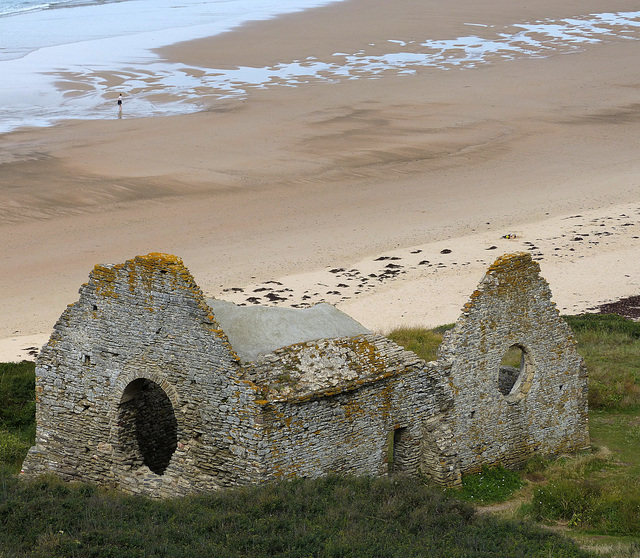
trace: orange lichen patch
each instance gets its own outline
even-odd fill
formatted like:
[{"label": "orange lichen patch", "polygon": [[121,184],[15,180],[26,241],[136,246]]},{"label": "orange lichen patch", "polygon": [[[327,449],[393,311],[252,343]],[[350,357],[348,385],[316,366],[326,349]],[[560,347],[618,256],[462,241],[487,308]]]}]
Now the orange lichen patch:
[{"label": "orange lichen patch", "polygon": [[164,264],[168,266],[173,265],[179,266],[184,268],[183,260],[177,256],[169,254],[157,252],[152,252],[144,256],[138,256],[134,259],[142,261],[151,261]]},{"label": "orange lichen patch", "polygon": [[175,277],[176,273],[176,267],[180,269],[185,269],[181,259],[175,256],[161,253],[151,253],[145,256],[137,256],[132,260],[127,261],[126,264],[129,274],[129,278],[130,290],[133,291],[134,287],[138,282],[137,277],[139,275],[139,281],[148,291],[152,290],[154,280],[158,273],[165,274],[171,272]]},{"label": "orange lichen patch", "polygon": [[115,298],[118,298],[118,295],[115,291],[117,282],[117,273],[115,268],[101,265],[96,265],[92,271],[91,278],[96,287],[96,294],[100,296]]},{"label": "orange lichen patch", "polygon": [[498,272],[502,272],[508,269],[514,269],[518,267],[531,265],[539,271],[539,265],[533,261],[530,254],[526,252],[517,252],[510,254],[505,254],[497,258],[495,262],[488,269],[487,274]]},{"label": "orange lichen patch", "polygon": [[365,411],[362,407],[358,401],[352,400],[346,403],[343,407],[346,419],[351,421],[355,418],[365,416]]}]

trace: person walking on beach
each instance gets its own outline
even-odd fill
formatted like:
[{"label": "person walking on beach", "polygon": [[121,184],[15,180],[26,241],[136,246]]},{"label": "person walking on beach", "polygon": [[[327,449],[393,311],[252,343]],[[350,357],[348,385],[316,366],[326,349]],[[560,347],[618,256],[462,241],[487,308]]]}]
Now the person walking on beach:
[{"label": "person walking on beach", "polygon": [[122,113],[122,104],[123,106],[122,98],[122,94],[119,94],[119,96],[117,102],[118,108],[120,113]]}]

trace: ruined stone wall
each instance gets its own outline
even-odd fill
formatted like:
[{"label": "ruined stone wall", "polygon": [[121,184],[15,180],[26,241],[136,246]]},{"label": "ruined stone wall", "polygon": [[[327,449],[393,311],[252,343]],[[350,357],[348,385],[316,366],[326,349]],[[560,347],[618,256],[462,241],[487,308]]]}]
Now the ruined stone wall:
[{"label": "ruined stone wall", "polygon": [[114,266],[97,266],[80,292],[80,301],[68,307],[56,325],[49,343],[44,348],[37,362],[37,439],[23,466],[27,474],[51,471],[60,477],[115,485],[132,492],[152,493],[157,496],[182,494],[194,490],[204,490],[259,480],[260,468],[257,455],[259,431],[254,428],[259,407],[255,403],[255,385],[240,378],[240,365],[191,276],[177,258],[154,254]]},{"label": "ruined stone wall", "polygon": [[263,412],[263,435],[259,451],[265,462],[264,480],[296,477],[316,477],[329,474],[358,475],[415,474],[424,473],[443,484],[455,484],[459,481],[446,414],[452,403],[450,394],[440,381],[436,364],[426,363],[386,338],[378,335],[364,335],[356,337],[303,343],[276,351],[247,368],[247,373],[264,389]]},{"label": "ruined stone wall", "polygon": [[[512,466],[522,463],[537,452],[547,456],[589,447],[587,420],[587,376],[584,364],[576,350],[571,330],[561,318],[551,299],[551,293],[546,281],[539,276],[539,267],[526,252],[499,258],[490,268],[476,291],[472,295],[454,329],[448,333],[439,351],[439,361],[453,394],[452,426],[461,472],[475,472],[485,465],[500,464]],[[502,357],[514,345],[521,349],[523,356],[522,368],[515,366],[517,378],[513,383],[513,370],[500,370]]]},{"label": "ruined stone wall", "polygon": [[[550,290],[530,256],[524,253],[501,257],[491,267],[442,344],[436,362],[427,363],[383,336],[370,334],[297,343],[242,365],[190,274],[178,258],[155,253],[117,265],[97,266],[80,290],[80,300],[67,308],[38,358],[36,370],[37,438],[22,467],[28,475],[51,471],[61,477],[117,486],[126,491],[162,497],[297,476],[421,474],[442,485],[458,485],[462,473],[478,471],[483,465],[518,465],[537,452],[547,456],[588,447],[586,369],[574,346],[572,334],[551,302]],[[511,346],[523,357],[517,362],[501,362]]]}]

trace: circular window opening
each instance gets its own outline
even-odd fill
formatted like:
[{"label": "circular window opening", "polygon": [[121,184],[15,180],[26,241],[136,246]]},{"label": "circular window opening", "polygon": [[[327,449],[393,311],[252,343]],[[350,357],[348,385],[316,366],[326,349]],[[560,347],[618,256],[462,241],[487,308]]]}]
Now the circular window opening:
[{"label": "circular window opening", "polygon": [[119,414],[120,440],[125,457],[125,462],[133,468],[145,465],[155,474],[162,475],[168,466],[172,456],[177,447],[177,423],[172,404],[169,398],[162,388],[153,381],[143,378],[139,378],[130,383],[126,388],[121,399]]},{"label": "circular window opening", "polygon": [[526,373],[526,354],[522,347],[518,345],[512,345],[507,351],[503,357],[500,364],[498,378],[498,388],[501,393],[506,396],[516,393],[521,382]]}]

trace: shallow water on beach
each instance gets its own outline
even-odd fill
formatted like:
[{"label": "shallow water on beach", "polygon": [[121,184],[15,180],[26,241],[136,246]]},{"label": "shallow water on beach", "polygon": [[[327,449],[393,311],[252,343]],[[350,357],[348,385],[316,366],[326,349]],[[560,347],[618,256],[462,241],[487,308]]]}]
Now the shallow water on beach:
[{"label": "shallow water on beach", "polygon": [[[0,0],[0,76],[0,134],[25,126],[48,126],[65,119],[106,119],[119,117],[114,101],[121,92],[125,98],[124,118],[196,112],[220,98],[246,96],[251,89],[278,86],[297,86],[312,81],[335,81],[346,79],[379,78],[391,72],[396,75],[410,75],[425,67],[447,70],[464,69],[526,57],[541,57],[578,51],[590,45],[611,41],[640,40],[640,12],[601,13],[564,19],[514,23],[509,26],[490,26],[468,22],[470,34],[447,40],[426,37],[408,42],[391,36],[383,45],[370,45],[356,52],[335,52],[331,59],[322,61],[312,56],[304,60],[285,60],[271,67],[241,67],[229,69],[206,69],[170,63],[160,59],[151,49],[186,40],[215,35],[251,20],[259,20],[330,3],[319,0],[184,0],[178,5],[166,0],[126,0],[109,2],[90,0],[63,0],[59,3],[38,3],[34,0]],[[31,8],[4,15],[10,3],[20,4]]]}]

